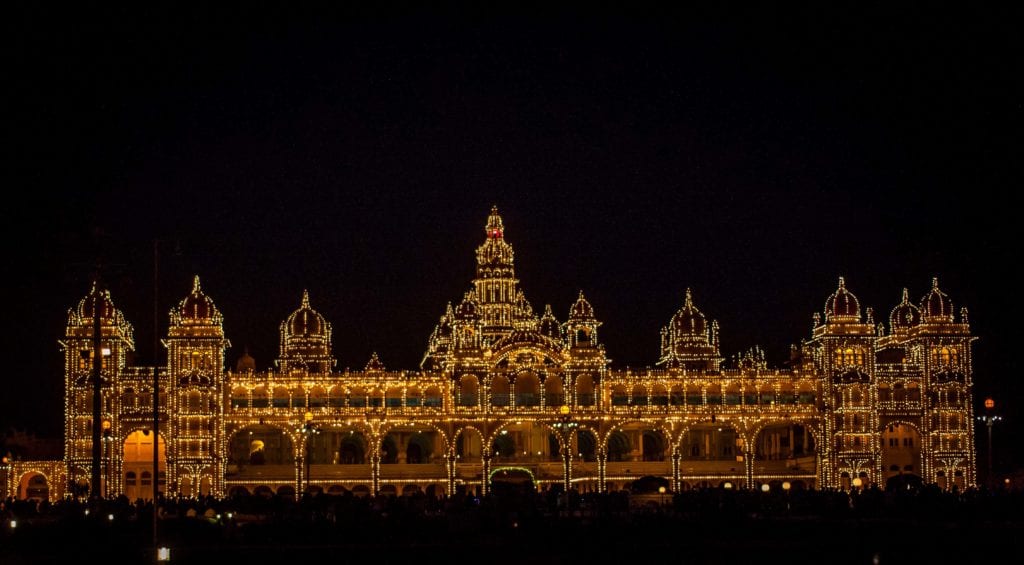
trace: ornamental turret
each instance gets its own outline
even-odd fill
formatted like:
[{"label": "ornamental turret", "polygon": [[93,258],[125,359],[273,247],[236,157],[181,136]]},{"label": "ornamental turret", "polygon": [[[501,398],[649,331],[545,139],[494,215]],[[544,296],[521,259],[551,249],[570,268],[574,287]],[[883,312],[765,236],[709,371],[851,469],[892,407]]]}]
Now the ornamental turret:
[{"label": "ornamental turret", "polygon": [[304,291],[300,307],[289,316],[281,325],[280,331],[281,335],[280,358],[277,362],[281,372],[286,373],[296,370],[304,370],[316,373],[329,373],[337,361],[331,356],[332,342],[332,326],[323,316],[311,307],[308,291]]},{"label": "ornamental turret", "polygon": [[532,310],[527,313],[522,310],[525,300],[518,291],[514,270],[514,255],[512,247],[505,241],[503,221],[495,205],[488,217],[485,228],[485,242],[476,250],[477,260],[476,277],[473,282],[475,295],[483,325],[484,338],[492,343],[515,329],[517,324],[524,324],[526,316],[533,317]]},{"label": "ornamental turret", "polygon": [[708,324],[704,315],[693,303],[691,290],[687,289],[683,307],[674,315],[669,324],[661,331],[661,355],[658,365],[670,368],[682,368],[688,370],[717,371],[721,361],[718,344],[718,328],[715,322]]}]

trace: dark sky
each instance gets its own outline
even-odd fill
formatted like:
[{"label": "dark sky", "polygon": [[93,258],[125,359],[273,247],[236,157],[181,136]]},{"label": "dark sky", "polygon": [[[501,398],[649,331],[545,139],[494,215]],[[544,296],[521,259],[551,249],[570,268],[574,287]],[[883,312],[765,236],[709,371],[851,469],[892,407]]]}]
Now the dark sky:
[{"label": "dark sky", "polygon": [[917,300],[936,275],[957,306],[968,306],[975,334],[978,397],[991,393],[1010,416],[1024,397],[1010,316],[1017,314],[1018,211],[1004,201],[1021,187],[1021,37],[1014,13],[918,11],[889,5],[884,10],[769,7],[741,14],[690,13],[482,15],[450,12],[393,14],[337,13],[23,10],[9,16],[5,53],[6,220],[3,224],[7,301],[3,339],[7,383],[0,424],[59,435],[63,403],[58,348],[67,310],[85,294],[98,257],[115,302],[135,325],[140,362],[152,358],[153,240],[160,237],[160,329],[167,329],[166,311],[189,290],[193,272],[224,314],[232,365],[246,345],[263,368],[277,355],[278,325],[298,304],[303,288],[334,326],[334,349],[340,367],[361,367],[375,350],[388,367],[415,369],[443,306],[468,290],[487,212],[494,203],[502,210],[523,288],[537,311],[549,302],[562,320],[580,288],[595,307],[614,367],[654,364],[659,334],[692,286],[697,305],[720,322],[726,356],[760,343],[777,366],[790,345],[809,336],[812,312],[821,311],[839,276],[884,321],[906,285]]}]

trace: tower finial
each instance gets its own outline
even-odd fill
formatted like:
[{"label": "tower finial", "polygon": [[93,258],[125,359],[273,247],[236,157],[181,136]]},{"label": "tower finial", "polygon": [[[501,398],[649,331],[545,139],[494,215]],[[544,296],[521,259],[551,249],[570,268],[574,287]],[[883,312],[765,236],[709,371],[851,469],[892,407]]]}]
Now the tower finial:
[{"label": "tower finial", "polygon": [[200,279],[199,275],[194,275],[192,294],[197,294],[201,293]]},{"label": "tower finial", "polygon": [[692,300],[692,293],[690,288],[689,287],[686,289],[685,298],[685,307],[687,308],[691,308],[693,307]]},{"label": "tower finial", "polygon": [[305,308],[309,309],[310,307],[309,297],[308,290],[304,288],[303,295],[301,304],[301,308]]},{"label": "tower finial", "polygon": [[902,293],[902,299],[901,304],[908,304],[909,302],[909,294],[908,289],[904,286]]},{"label": "tower finial", "polygon": [[840,276],[838,280],[839,288],[844,289],[845,289],[845,280],[843,276]]},{"label": "tower finial", "polygon": [[938,289],[938,279],[937,277],[933,277],[932,280],[932,288],[934,289]]},{"label": "tower finial", "polygon": [[496,204],[492,208],[487,221],[486,228],[487,238],[501,238],[503,235],[503,221],[499,213]]}]

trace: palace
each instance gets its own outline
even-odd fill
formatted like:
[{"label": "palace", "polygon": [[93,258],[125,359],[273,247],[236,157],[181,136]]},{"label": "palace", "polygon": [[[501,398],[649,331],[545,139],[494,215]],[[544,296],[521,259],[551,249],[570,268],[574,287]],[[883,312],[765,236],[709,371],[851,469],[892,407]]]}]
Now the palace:
[{"label": "palace", "polygon": [[[905,288],[886,325],[861,306],[842,278],[785,369],[769,369],[757,348],[727,366],[719,351],[719,325],[706,317],[689,291],[660,334],[661,355],[653,369],[612,369],[599,336],[600,320],[582,292],[560,322],[549,305],[538,316],[519,287],[501,216],[493,209],[487,220],[472,287],[455,306],[448,304],[430,338],[419,370],[388,370],[375,354],[361,371],[335,371],[331,327],[306,292],[280,327],[280,355],[274,371],[258,372],[247,353],[228,371],[222,315],[196,277],[190,293],[172,310],[166,335],[167,365],[156,368],[130,365],[134,330],[107,292],[94,287],[69,313],[62,346],[65,371],[65,455],[63,461],[8,461],[3,466],[6,495],[56,499],[89,491],[94,437],[102,441],[100,493],[151,498],[154,480],[162,492],[181,495],[242,493],[296,495],[306,491],[442,495],[460,490],[483,495],[499,483],[532,482],[536,487],[596,491],[624,489],[639,479],[677,490],[706,486],[730,488],[855,488],[923,483],[962,489],[976,485],[972,400],[971,337],[966,308],[957,313],[935,279],[921,302],[912,303]],[[102,434],[93,434],[94,373],[100,372]],[[158,433],[153,433],[153,379],[159,380]],[[153,469],[154,440],[159,454],[159,469]]]}]

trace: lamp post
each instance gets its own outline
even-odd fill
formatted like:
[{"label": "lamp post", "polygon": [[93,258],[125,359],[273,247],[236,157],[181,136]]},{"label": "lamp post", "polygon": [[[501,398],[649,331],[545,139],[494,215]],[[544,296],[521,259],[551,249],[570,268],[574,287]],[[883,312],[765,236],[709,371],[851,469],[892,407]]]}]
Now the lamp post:
[{"label": "lamp post", "polygon": [[299,497],[308,490],[310,483],[310,451],[311,437],[319,433],[321,428],[313,424],[313,413],[307,411],[304,415],[304,423],[298,430],[303,439],[304,449],[304,463],[305,469],[302,475],[303,481],[300,481],[300,490]]},{"label": "lamp post", "polygon": [[9,484],[8,484],[10,472],[10,459],[9,455],[4,455],[0,461],[0,470],[3,474],[0,483],[0,498],[7,498],[9,494]]},{"label": "lamp post", "polygon": [[664,496],[666,492],[666,487],[664,486],[659,486],[658,491],[660,495],[660,506],[664,507]]},{"label": "lamp post", "polygon": [[104,498],[111,498],[110,482],[111,472],[111,453],[110,442],[112,438],[111,427],[111,421],[105,419],[102,423],[102,441],[104,454],[103,458],[105,462],[104,470],[105,470],[103,494]]},{"label": "lamp post", "polygon": [[992,432],[994,423],[1003,419],[994,413],[995,403],[992,398],[986,398],[984,402],[985,413],[976,418],[983,423],[987,426],[987,482],[989,490],[993,489],[993,475],[992,471],[993,465],[992,436]]},{"label": "lamp post", "polygon": [[576,423],[571,421],[570,408],[568,405],[562,405],[559,409],[560,416],[558,426],[562,440],[562,447],[561,451],[563,466],[563,490],[567,498],[571,484],[571,433],[577,427]]},{"label": "lamp post", "polygon": [[92,361],[93,398],[92,407],[92,455],[90,497],[95,498],[100,496],[102,446],[101,442],[102,410],[102,391],[101,387],[102,359],[101,293],[98,281],[94,284],[93,304]]}]

